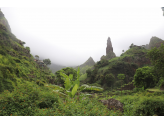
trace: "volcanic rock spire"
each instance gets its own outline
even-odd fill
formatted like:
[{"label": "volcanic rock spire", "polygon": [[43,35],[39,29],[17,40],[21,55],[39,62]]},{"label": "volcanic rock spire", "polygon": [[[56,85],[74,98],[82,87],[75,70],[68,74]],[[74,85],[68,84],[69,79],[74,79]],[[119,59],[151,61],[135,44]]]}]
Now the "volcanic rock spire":
[{"label": "volcanic rock spire", "polygon": [[108,37],[107,41],[106,54],[106,56],[109,52],[113,52],[113,49],[110,37]]}]

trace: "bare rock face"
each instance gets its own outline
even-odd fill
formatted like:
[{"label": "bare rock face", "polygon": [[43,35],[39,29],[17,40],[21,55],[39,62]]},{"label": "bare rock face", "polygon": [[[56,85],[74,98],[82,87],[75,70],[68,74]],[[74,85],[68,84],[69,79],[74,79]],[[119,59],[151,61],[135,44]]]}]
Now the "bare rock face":
[{"label": "bare rock face", "polygon": [[164,40],[163,42],[159,42],[154,45],[154,47],[158,48],[163,44],[164,46]]},{"label": "bare rock face", "polygon": [[113,52],[109,52],[106,57],[108,60],[109,60],[116,57],[115,53]]},{"label": "bare rock face", "polygon": [[120,110],[121,112],[125,111],[123,109],[123,104],[119,101],[115,99],[111,98],[113,99],[103,100],[98,100],[101,102],[105,105],[106,105],[109,110],[115,110],[113,109]]},{"label": "bare rock face", "polygon": [[113,49],[110,37],[108,37],[106,50],[106,56],[109,52],[113,52]]},{"label": "bare rock face", "polygon": [[157,37],[153,37],[150,39],[149,48],[150,49],[154,48],[157,43],[162,42],[163,42],[163,40]]},{"label": "bare rock face", "polygon": [[106,56],[103,55],[100,59],[100,60],[105,59],[109,60],[117,56],[115,54],[113,51],[113,49],[110,37],[108,37],[107,42],[106,52]]}]

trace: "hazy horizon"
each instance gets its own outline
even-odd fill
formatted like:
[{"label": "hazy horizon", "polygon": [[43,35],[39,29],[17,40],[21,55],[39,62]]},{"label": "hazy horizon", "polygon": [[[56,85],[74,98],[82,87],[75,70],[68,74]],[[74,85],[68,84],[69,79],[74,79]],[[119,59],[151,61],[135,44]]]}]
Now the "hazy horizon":
[{"label": "hazy horizon", "polygon": [[163,13],[160,7],[138,8],[134,7],[128,8],[91,8],[15,8],[11,8],[1,7],[1,10],[5,16],[10,26],[12,33],[19,39],[27,43],[23,46],[30,46],[31,54],[50,59],[52,63],[53,63],[65,66],[77,66],[83,64],[91,56],[95,62],[99,61],[102,55],[106,55],[107,40],[109,36],[112,43],[113,51],[117,56],[121,56],[122,50],[126,51],[132,43],[136,45],[144,45],[149,44],[151,37],[155,36],[164,40],[164,20]]}]

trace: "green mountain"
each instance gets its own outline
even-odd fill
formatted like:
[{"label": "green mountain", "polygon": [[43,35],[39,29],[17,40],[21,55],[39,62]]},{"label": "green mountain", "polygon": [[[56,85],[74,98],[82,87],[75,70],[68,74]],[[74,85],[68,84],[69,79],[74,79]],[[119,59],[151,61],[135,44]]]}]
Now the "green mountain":
[{"label": "green mountain", "polygon": [[[142,67],[146,65],[151,66],[150,60],[145,57],[148,50],[143,47],[137,46],[133,46],[119,57],[115,57],[111,59],[103,59],[96,63],[90,57],[84,64],[80,65],[82,69],[87,66],[92,67],[93,70],[91,71],[89,76],[85,73],[81,79],[88,84],[95,84],[99,85],[108,91],[108,94],[104,92],[86,94],[81,92],[84,90],[93,91],[95,86],[91,86],[85,85],[80,87],[79,92],[72,98],[68,97],[74,94],[78,88],[78,80],[72,81],[69,83],[73,76],[67,77],[65,85],[69,88],[72,89],[71,93],[62,88],[58,86],[53,84],[56,80],[55,81],[55,76],[52,72],[43,62],[39,62],[35,60],[30,51],[30,47],[23,47],[24,42],[16,38],[16,37],[11,31],[10,27],[1,10],[0,11],[0,116],[158,116],[163,116],[164,108],[163,110],[164,104],[163,91],[159,91],[158,89],[154,89],[152,93],[147,92],[147,90],[140,89],[139,91],[135,88],[131,87],[132,83],[123,89],[131,88],[136,89],[129,92],[128,95],[121,95],[128,92],[117,91],[113,92],[109,90],[111,88],[120,87],[120,83],[124,83],[123,84],[131,82],[135,73],[136,69]],[[125,80],[121,82],[117,78],[118,73],[123,73],[126,75]],[[96,90],[100,90],[100,88],[95,88]],[[62,75],[66,78],[65,74]]]},{"label": "green mountain", "polygon": [[[121,86],[121,82],[117,77],[118,74],[125,74],[125,78],[123,82],[125,84],[132,82],[136,69],[140,68],[144,66],[151,66],[151,63],[149,59],[145,57],[148,51],[148,50],[141,46],[137,46],[135,45],[132,47],[124,53],[119,57],[116,57],[109,60],[101,60],[94,65],[94,68],[91,73],[91,76],[89,77],[83,78],[86,80],[82,80],[83,82],[93,84],[98,84],[102,86],[104,88],[108,90],[111,88],[116,88]],[[113,80],[114,81],[110,81],[110,76]]]},{"label": "green mountain", "polygon": [[85,73],[87,69],[92,68],[93,68],[93,67],[95,64],[95,62],[91,56],[88,60],[81,65],[74,68],[77,69],[79,67],[80,68],[80,72],[84,74]]},{"label": "green mountain", "polygon": [[41,64],[37,63],[34,61],[34,57],[30,54],[30,48],[28,47],[24,47],[22,41],[21,41],[14,36],[11,31],[9,27],[10,27],[6,20],[5,23],[4,22],[5,18],[2,12],[0,10],[0,18],[3,23],[0,23],[0,68],[0,92],[4,92],[2,91],[7,90],[12,91],[14,88],[14,84],[12,83],[16,83],[15,84],[22,80],[32,82],[38,82],[49,83],[54,81],[54,76],[51,72],[47,66],[42,67]]}]

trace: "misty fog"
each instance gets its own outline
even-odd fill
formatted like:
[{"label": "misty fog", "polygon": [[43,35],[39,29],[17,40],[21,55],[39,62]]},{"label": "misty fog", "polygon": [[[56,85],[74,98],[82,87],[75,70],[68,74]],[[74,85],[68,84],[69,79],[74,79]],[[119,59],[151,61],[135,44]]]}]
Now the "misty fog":
[{"label": "misty fog", "polygon": [[23,46],[30,46],[31,54],[38,55],[43,58],[49,58],[51,61],[51,63],[55,63],[60,65],[69,66],[75,66],[83,64],[91,56],[95,62],[99,61],[102,55],[106,55],[107,40],[110,36],[112,44],[113,51],[117,56],[121,56],[122,50],[126,51],[132,43],[136,45],[144,45],[149,44],[150,39],[153,35],[164,40],[164,20],[163,13],[160,7],[148,8],[102,8],[49,8],[9,8],[1,7],[1,10],[4,14],[11,28],[12,33],[19,39],[27,43]]}]

